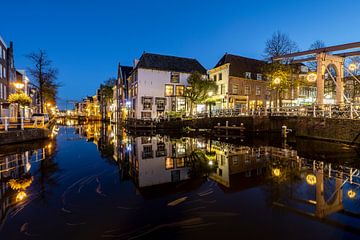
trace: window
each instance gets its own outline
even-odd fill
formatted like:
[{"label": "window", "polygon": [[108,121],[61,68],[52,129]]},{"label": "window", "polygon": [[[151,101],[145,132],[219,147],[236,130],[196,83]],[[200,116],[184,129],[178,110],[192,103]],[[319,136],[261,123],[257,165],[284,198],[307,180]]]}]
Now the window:
[{"label": "window", "polygon": [[170,82],[173,83],[179,83],[180,81],[180,73],[176,73],[172,72],[171,75],[171,77]]},{"label": "window", "polygon": [[5,61],[6,57],[6,54],[5,49],[2,49],[3,58]]},{"label": "window", "polygon": [[171,169],[175,168],[174,167],[174,159],[170,158],[171,157],[167,157],[165,161],[165,166],[166,170]]},{"label": "window", "polygon": [[216,74],[213,76],[213,80],[216,81],[217,81],[217,75]]},{"label": "window", "polygon": [[250,93],[250,86],[245,86],[245,93],[244,91],[245,95],[249,95]]},{"label": "window", "polygon": [[176,166],[177,168],[181,168],[185,166],[185,159],[183,158],[180,158],[176,159]]},{"label": "window", "polygon": [[4,77],[3,76],[3,72],[2,74],[3,68],[4,67],[0,66],[0,78]]},{"label": "window", "polygon": [[174,86],[172,85],[165,85],[165,96],[173,96],[174,94]]},{"label": "window", "polygon": [[153,98],[151,97],[142,97],[143,110],[152,110],[153,100]]},{"label": "window", "polygon": [[186,109],[186,103],[185,98],[178,98],[177,101],[177,109],[175,110],[180,111],[185,111]]},{"label": "window", "polygon": [[251,79],[251,72],[245,72],[245,78]]},{"label": "window", "polygon": [[258,85],[256,88],[256,94],[257,96],[261,95],[261,89]]},{"label": "window", "polygon": [[155,103],[157,107],[157,111],[164,111],[165,109],[166,102],[166,98],[155,98]]},{"label": "window", "polygon": [[234,94],[238,94],[238,90],[239,86],[238,84],[233,84],[232,87],[232,93]]},{"label": "window", "polygon": [[176,96],[183,96],[184,94],[184,86],[180,85],[177,85],[176,88]]},{"label": "window", "polygon": [[222,80],[222,73],[219,73],[219,81]]},{"label": "window", "polygon": [[4,84],[0,83],[0,99],[3,99],[3,85]]},{"label": "window", "polygon": [[225,94],[225,84],[221,84],[221,87],[220,92],[221,90],[220,94]]},{"label": "window", "polygon": [[151,119],[151,112],[141,112],[141,119]]},{"label": "window", "polygon": [[143,159],[152,158],[153,158],[153,156],[152,145],[144,145],[143,147],[143,151],[142,155]]},{"label": "window", "polygon": [[257,80],[262,80],[262,74],[259,74],[258,72],[257,76]]}]

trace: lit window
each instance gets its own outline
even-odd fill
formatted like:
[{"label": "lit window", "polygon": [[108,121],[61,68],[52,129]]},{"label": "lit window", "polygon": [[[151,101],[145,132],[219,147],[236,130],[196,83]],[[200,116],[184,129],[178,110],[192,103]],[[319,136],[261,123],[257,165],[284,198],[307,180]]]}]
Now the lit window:
[{"label": "lit window", "polygon": [[180,158],[176,159],[176,166],[177,168],[181,168],[185,166],[185,159],[183,158]]},{"label": "lit window", "polygon": [[261,95],[261,89],[258,85],[256,88],[256,94],[257,96]]},{"label": "lit window", "polygon": [[257,80],[262,80],[262,74],[257,74]]},{"label": "lit window", "polygon": [[147,120],[151,119],[151,112],[141,112],[141,117],[142,119]]},{"label": "lit window", "polygon": [[251,72],[245,72],[245,78],[251,79]]},{"label": "lit window", "polygon": [[179,83],[180,81],[180,74],[178,73],[171,73],[171,77],[170,82],[173,83]]},{"label": "lit window", "polygon": [[165,96],[173,96],[174,94],[174,86],[172,85],[165,85]]},{"label": "lit window", "polygon": [[232,87],[232,93],[234,94],[238,94],[238,90],[239,86],[238,84],[233,84]]},{"label": "lit window", "polygon": [[249,95],[250,93],[250,86],[245,86],[245,95]]},{"label": "lit window", "polygon": [[174,167],[174,160],[171,158],[167,157],[165,161],[165,167],[168,171],[168,169],[173,169]]},{"label": "lit window", "polygon": [[177,86],[176,87],[176,96],[183,96],[184,94],[184,86],[179,85]]}]

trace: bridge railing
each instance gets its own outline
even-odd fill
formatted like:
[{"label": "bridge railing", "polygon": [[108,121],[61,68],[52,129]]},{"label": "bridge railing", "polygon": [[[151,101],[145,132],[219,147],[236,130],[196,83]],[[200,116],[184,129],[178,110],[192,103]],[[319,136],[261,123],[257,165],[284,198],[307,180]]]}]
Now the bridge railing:
[{"label": "bridge railing", "polygon": [[22,117],[17,118],[15,117],[0,117],[0,131],[7,131],[15,129],[19,129],[23,130],[29,128],[44,128],[45,126],[45,118],[43,117],[42,119],[33,121],[31,119]]},{"label": "bridge railing", "polygon": [[194,115],[199,118],[206,117],[227,117],[250,116],[299,116],[318,117],[329,118],[352,119],[360,119],[360,104],[343,104],[341,105],[316,105],[306,106],[284,107],[260,108],[248,110],[236,109],[228,109],[214,110],[210,112],[204,112]]}]

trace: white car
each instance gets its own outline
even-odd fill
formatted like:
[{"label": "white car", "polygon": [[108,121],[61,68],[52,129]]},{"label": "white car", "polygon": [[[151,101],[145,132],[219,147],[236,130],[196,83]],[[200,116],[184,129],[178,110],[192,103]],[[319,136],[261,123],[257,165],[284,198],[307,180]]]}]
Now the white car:
[{"label": "white car", "polygon": [[39,123],[43,121],[44,118],[44,122],[48,122],[49,120],[49,116],[48,114],[38,113],[34,113],[31,118],[31,121],[34,122],[35,122],[35,121]]}]

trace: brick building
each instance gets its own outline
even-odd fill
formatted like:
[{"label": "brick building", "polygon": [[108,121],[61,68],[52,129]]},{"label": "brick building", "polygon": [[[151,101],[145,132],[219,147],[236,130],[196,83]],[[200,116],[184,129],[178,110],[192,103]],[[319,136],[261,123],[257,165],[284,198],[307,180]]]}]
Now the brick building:
[{"label": "brick building", "polygon": [[216,102],[215,109],[226,109],[247,110],[265,106],[266,102],[268,99],[267,83],[264,78],[262,73],[262,69],[266,62],[259,60],[229,54],[225,54],[219,61],[214,68],[208,71],[210,79],[216,82],[218,86],[218,91],[215,95]]}]

